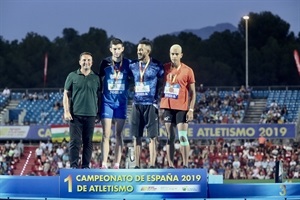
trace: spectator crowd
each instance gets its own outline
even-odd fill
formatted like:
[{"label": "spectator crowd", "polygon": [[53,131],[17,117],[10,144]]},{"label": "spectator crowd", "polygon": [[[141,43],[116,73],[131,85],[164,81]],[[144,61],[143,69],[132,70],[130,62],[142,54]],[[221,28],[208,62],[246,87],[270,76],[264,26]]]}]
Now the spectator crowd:
[{"label": "spectator crowd", "polygon": [[[191,148],[189,155],[189,168],[204,168],[211,174],[218,174],[223,175],[224,179],[274,179],[275,162],[279,160],[283,163],[284,177],[290,179],[299,178],[300,166],[300,151],[299,138],[282,140],[261,138],[248,140],[243,139],[229,140],[221,138],[217,140],[190,140]],[[219,92],[208,88],[204,88],[202,84],[197,89],[197,96],[193,123],[206,124],[241,124],[251,96],[251,90],[242,86],[237,90]],[[58,175],[61,168],[70,168],[69,155],[69,148],[67,140],[60,143],[52,143],[50,140],[46,142],[42,141],[38,144],[34,153],[35,159],[34,164],[30,163],[31,171],[28,175],[47,176]],[[4,144],[0,144],[0,175],[14,175],[14,169],[24,152],[24,145],[22,141],[18,143],[8,141]],[[274,100],[266,109],[262,114],[259,123],[285,123],[288,115],[288,111],[285,105],[280,105]],[[166,149],[165,140],[160,140],[158,146],[156,165],[157,168],[167,168]],[[129,158],[130,151],[129,150],[133,145],[130,140],[125,142],[122,152],[122,159],[120,164],[120,168],[128,168],[131,162]],[[101,151],[99,143],[95,143],[90,168],[100,168],[101,158]],[[148,168],[149,158],[148,146],[149,144],[146,139],[142,144],[141,163],[143,168]],[[175,144],[175,158],[174,163],[176,168],[182,168],[182,163],[179,140]],[[47,93],[43,94],[35,93],[31,95],[24,95],[22,99],[32,101],[41,100],[50,98]],[[111,169],[114,158],[114,151],[115,139],[111,137],[110,146],[110,152],[107,167]],[[53,103],[53,109],[61,109],[60,101]],[[47,118],[46,110],[42,110],[44,113],[41,117]]]},{"label": "spectator crowd", "polygon": [[245,116],[245,112],[248,106],[250,98],[250,94],[251,90],[247,89],[242,85],[239,90],[235,91],[236,90],[228,91],[219,91],[213,90],[209,88],[205,88],[202,83],[197,89],[196,94],[196,103],[195,110],[194,123],[207,124],[240,124]]},{"label": "spectator crowd", "polygon": [[[223,175],[224,179],[274,179],[276,160],[280,160],[283,164],[284,178],[290,179],[299,178],[300,166],[300,146],[297,139],[275,140],[270,140],[263,138],[248,140],[225,140],[220,138],[217,140],[190,140],[191,147],[189,161],[189,168],[201,168],[206,169],[208,173]],[[52,143],[50,140],[46,142],[41,141],[36,147],[34,154],[35,158],[34,164],[29,164],[31,168],[31,172],[26,175],[47,176],[58,175],[61,168],[70,168],[68,142],[64,141],[60,143]],[[8,141],[4,144],[0,145],[0,175],[13,175],[14,169],[24,150],[24,145],[21,140],[17,145],[14,141]],[[165,141],[161,140],[158,145],[158,150],[156,164],[156,168],[168,168]],[[90,167],[98,169],[101,167],[101,151],[99,143],[95,143]],[[123,148],[120,168],[128,168],[130,160],[129,157],[129,149],[133,144],[127,141]],[[149,159],[148,142],[146,139],[142,144],[141,164],[142,168],[148,168]],[[174,164],[176,168],[182,168],[182,163],[179,140],[175,144],[175,157]],[[114,151],[115,139],[111,137],[110,144],[110,151],[107,165],[110,169],[114,159]]]}]

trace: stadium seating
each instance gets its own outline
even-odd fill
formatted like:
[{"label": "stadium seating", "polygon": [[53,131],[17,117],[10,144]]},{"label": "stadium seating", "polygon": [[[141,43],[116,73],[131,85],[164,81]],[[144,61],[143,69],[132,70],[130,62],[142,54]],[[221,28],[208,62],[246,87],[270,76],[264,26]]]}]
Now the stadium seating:
[{"label": "stadium seating", "polygon": [[46,124],[50,125],[55,124],[64,124],[62,117],[63,113],[63,111],[62,106],[55,107],[57,102],[62,102],[62,94],[58,92],[57,93],[53,92],[52,91],[49,95],[49,99],[43,99],[31,100],[27,99],[21,100],[17,107],[20,108],[24,109],[26,113],[24,119],[24,123],[35,124]]},{"label": "stadium seating", "polygon": [[288,117],[288,121],[291,122],[296,122],[297,118],[298,120],[299,111],[300,103],[299,105],[300,99],[300,91],[296,90],[273,90],[275,91],[270,91],[269,95],[267,99],[267,107],[269,107],[272,101],[275,100],[278,104],[278,105],[282,106],[286,105],[288,112],[289,112]]},{"label": "stadium seating", "polygon": [[[26,113],[24,119],[24,123],[43,124],[64,124],[63,116],[63,112],[62,105],[56,109],[54,105],[58,102],[62,103],[62,98],[63,94],[60,92],[53,92],[49,93],[49,98],[45,99],[39,99],[35,100],[23,99],[22,93],[18,92],[12,92],[11,99],[21,99],[19,105],[16,107],[23,109]],[[299,117],[300,99],[300,90],[274,90],[267,89],[263,90],[251,90],[251,98],[262,98],[267,99],[266,109],[268,109],[272,101],[275,100],[278,104],[280,106],[286,105],[288,112],[288,116],[287,118],[288,122],[293,123],[297,121]],[[225,97],[229,95],[229,96],[234,95],[234,91],[230,90],[221,90],[216,93],[221,100],[224,100]],[[230,115],[236,112],[230,105],[226,107],[221,107],[220,112],[224,115]],[[8,101],[8,98],[0,95],[0,107],[6,105]],[[244,100],[242,103],[246,110],[250,101]],[[243,118],[245,113],[240,111],[239,114]]]},{"label": "stadium seating", "polygon": [[264,99],[268,98],[269,92],[269,90],[252,90],[251,94],[253,99],[254,98],[261,99],[259,98]]},{"label": "stadium seating", "polygon": [[22,93],[20,92],[12,92],[11,95],[11,99],[14,100],[21,100],[22,98]]},{"label": "stadium seating", "polygon": [[[16,94],[12,93],[12,99],[19,99],[20,101],[16,109],[23,109],[25,114],[24,121],[25,122],[37,124],[46,124],[50,125],[55,124],[65,124],[62,118],[63,114],[62,106],[58,107],[56,105],[57,102],[62,102],[62,93],[58,92],[49,92],[49,98],[33,100],[23,99],[23,95],[20,93]],[[247,145],[240,141],[238,144],[233,144],[237,141],[223,141],[220,147],[216,143],[200,145],[198,149],[194,147],[198,145],[197,141],[190,141],[190,143],[194,149],[193,155],[191,157],[191,167],[197,167],[205,168],[206,164],[209,166],[213,166],[219,164],[219,161],[231,160],[233,163],[234,156],[229,157],[230,154],[237,156],[244,153],[244,149]],[[268,110],[274,100],[280,107],[286,105],[288,112],[287,123],[294,123],[299,120],[300,104],[300,90],[273,90],[267,89],[265,90],[252,90],[251,94],[251,98],[266,99],[267,101],[265,106]],[[265,148],[259,148],[257,141],[251,142],[251,150],[259,155],[260,153],[268,154],[271,159],[274,150],[285,152],[280,155],[284,162],[284,166],[289,166],[291,161],[293,161],[289,149],[293,148],[298,149],[300,144],[296,141],[292,142],[277,143],[274,139],[274,143],[266,144]],[[245,173],[242,177],[242,173],[239,174],[240,178],[252,177],[252,164],[256,163],[250,163],[247,156],[242,156],[240,165],[244,168]],[[222,100],[223,100],[229,95],[234,95],[235,91],[223,90],[216,93],[212,94]],[[297,162],[297,167],[288,167],[287,174],[290,178],[297,177],[294,173],[300,171],[299,159]],[[235,111],[232,106],[224,107],[220,107],[220,111],[225,114],[230,114]],[[220,174],[223,174],[226,179],[234,178],[233,171],[229,171],[231,175],[227,177],[227,172],[226,167],[220,167],[221,170]],[[208,150],[206,150],[206,146],[210,149],[222,148],[214,152],[221,152],[222,159],[219,154],[209,154]],[[207,160],[199,158],[199,152],[207,152]],[[54,176],[57,172],[57,164],[53,164],[55,169],[51,169],[49,174]],[[6,104],[9,100],[0,95],[0,102],[4,101]],[[91,168],[99,168],[95,165],[99,163],[99,159],[98,157],[93,160],[96,164]],[[125,167],[125,161],[126,155],[122,155],[122,167]],[[242,103],[246,109],[249,102],[245,100]],[[147,159],[142,160],[142,164],[147,166]],[[21,164],[17,163],[13,166],[19,169]],[[161,164],[161,168],[168,167],[164,164]],[[177,155],[179,155],[179,151],[176,149]],[[45,175],[43,174],[39,174],[35,172],[36,175]],[[223,145],[228,142],[227,147]],[[272,178],[272,174],[267,178]],[[181,166],[179,162],[177,167]],[[162,145],[159,149],[163,149]],[[146,155],[145,159],[148,155],[148,151]],[[66,167],[65,162],[63,167]],[[44,112],[44,116],[41,114]],[[218,140],[217,143],[221,143]],[[162,154],[163,160],[165,160]],[[251,167],[247,166],[251,164]],[[282,148],[287,148],[283,150]]]},{"label": "stadium seating", "polygon": [[297,122],[298,118],[299,118],[300,104],[300,91],[298,90],[255,90],[253,91],[252,92],[252,98],[266,98],[267,102],[266,109],[268,109],[273,101],[274,101],[281,107],[286,106],[288,111],[288,122]]},{"label": "stadium seating", "polygon": [[5,107],[8,103],[9,99],[8,97],[1,94],[0,95],[0,110]]}]

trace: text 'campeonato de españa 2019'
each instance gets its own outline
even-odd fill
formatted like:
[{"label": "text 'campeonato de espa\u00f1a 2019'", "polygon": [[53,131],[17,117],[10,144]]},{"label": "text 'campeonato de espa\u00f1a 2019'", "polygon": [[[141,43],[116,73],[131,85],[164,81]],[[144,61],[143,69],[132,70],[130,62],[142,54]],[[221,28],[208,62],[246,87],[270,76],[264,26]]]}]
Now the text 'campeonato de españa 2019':
[{"label": "text 'campeonato de espa\u00f1a 2019'", "polygon": [[[151,175],[96,175],[77,175],[76,177],[76,181],[81,183],[88,182],[105,182],[109,183],[118,182],[171,182],[176,182],[180,181],[184,182],[193,181],[200,181],[201,179],[201,175],[183,175],[179,176],[177,175],[173,175],[169,173],[170,174],[162,175],[155,174]],[[92,186],[84,185],[77,185],[77,191],[80,192],[133,192],[134,188],[132,185],[106,185],[100,184],[102,185],[90,185]]]}]

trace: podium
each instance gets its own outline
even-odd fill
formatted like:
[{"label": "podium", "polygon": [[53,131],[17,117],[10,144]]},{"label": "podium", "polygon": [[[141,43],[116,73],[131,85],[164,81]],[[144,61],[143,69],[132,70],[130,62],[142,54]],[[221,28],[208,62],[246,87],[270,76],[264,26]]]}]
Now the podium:
[{"label": "podium", "polygon": [[205,169],[107,169],[62,169],[59,176],[0,176],[0,199],[37,200],[83,200],[87,199],[108,200],[147,200],[151,199],[156,200],[173,200],[180,199],[197,200],[218,199],[255,200],[268,198],[279,200],[289,200],[300,199],[300,183],[255,183],[223,184],[220,176],[212,177],[206,173]]},{"label": "podium", "polygon": [[207,197],[207,173],[205,169],[117,169],[61,169],[59,176],[51,177],[19,176],[6,176],[0,177],[0,197],[36,197],[53,198],[90,199],[120,199],[124,200],[131,199],[172,199],[203,198]]}]

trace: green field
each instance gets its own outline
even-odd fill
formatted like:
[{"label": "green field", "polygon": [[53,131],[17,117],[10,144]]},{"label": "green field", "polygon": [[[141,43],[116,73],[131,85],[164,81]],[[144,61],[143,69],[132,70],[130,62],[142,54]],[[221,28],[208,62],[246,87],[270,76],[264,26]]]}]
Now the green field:
[{"label": "green field", "polygon": [[[243,183],[275,183],[275,180],[273,179],[266,179],[262,180],[254,179],[238,179],[234,180],[230,179],[231,180],[224,180],[224,184],[231,184],[240,183],[238,184]],[[300,179],[284,179],[283,182],[300,183]]]}]

